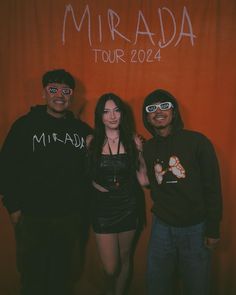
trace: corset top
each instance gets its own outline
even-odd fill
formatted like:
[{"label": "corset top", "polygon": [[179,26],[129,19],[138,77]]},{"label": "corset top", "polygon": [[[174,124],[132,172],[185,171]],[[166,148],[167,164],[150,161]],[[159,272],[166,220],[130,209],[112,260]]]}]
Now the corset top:
[{"label": "corset top", "polygon": [[94,180],[99,184],[110,191],[113,190],[118,190],[127,188],[130,171],[129,166],[128,157],[126,153],[122,154],[117,154],[113,155],[109,154],[108,155],[102,154],[96,170],[96,176]]}]

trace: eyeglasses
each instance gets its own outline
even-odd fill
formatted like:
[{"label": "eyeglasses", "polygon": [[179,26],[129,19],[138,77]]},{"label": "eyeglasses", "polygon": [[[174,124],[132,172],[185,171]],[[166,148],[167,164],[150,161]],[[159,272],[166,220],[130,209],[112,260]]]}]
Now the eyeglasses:
[{"label": "eyeglasses", "polygon": [[170,102],[161,102],[163,103],[159,103],[146,106],[145,110],[146,110],[147,113],[151,113],[155,112],[158,108],[162,111],[169,110],[171,108],[173,108],[173,104]]},{"label": "eyeglasses", "polygon": [[72,95],[73,91],[71,88],[67,87],[63,87],[59,88],[61,87],[51,86],[47,86],[46,89],[50,96],[53,96],[60,93],[61,94],[65,96],[67,96]]}]

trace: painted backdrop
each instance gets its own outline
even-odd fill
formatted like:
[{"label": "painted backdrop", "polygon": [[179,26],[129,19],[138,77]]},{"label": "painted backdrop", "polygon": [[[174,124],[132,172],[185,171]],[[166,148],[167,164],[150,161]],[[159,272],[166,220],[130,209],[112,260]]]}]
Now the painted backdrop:
[{"label": "painted backdrop", "polygon": [[[222,226],[222,236],[220,245],[213,255],[213,267],[212,286],[214,295],[236,294],[236,237],[235,233],[236,215],[236,168],[236,142],[234,122],[236,107],[235,65],[236,40],[235,36],[236,28],[236,0],[230,0],[157,0],[15,0],[2,0],[0,4],[0,26],[1,32],[0,63],[1,98],[0,113],[0,144],[15,119],[29,110],[30,106],[43,103],[41,92],[41,77],[45,71],[55,68],[64,68],[72,73],[77,81],[77,87],[73,110],[92,126],[94,107],[99,96],[106,92],[115,92],[127,101],[133,110],[137,131],[148,138],[148,134],[143,127],[141,116],[141,107],[144,97],[154,89],[163,88],[174,94],[179,100],[186,127],[195,129],[207,135],[215,146],[221,167],[224,201],[224,216]],[[0,295],[17,294],[18,288],[18,276],[15,266],[15,248],[13,232],[6,212],[1,204],[0,211]],[[145,294],[145,284],[144,280],[147,244],[150,231],[151,215],[150,211],[151,201],[147,191],[146,196],[148,223],[139,240],[134,257],[134,271],[130,294]],[[92,233],[87,244],[84,269],[77,287],[80,294],[91,294],[100,287],[99,274],[101,270]]]}]

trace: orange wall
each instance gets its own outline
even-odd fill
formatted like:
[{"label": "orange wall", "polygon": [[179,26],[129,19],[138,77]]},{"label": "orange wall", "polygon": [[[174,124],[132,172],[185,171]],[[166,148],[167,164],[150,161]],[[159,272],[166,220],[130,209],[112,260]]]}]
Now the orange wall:
[{"label": "orange wall", "polygon": [[[83,106],[82,119],[93,126],[93,112],[98,97],[105,92],[115,92],[127,101],[133,109],[138,132],[148,137],[141,120],[141,107],[143,99],[148,93],[157,88],[163,88],[174,94],[179,100],[186,126],[204,133],[210,138],[215,146],[221,167],[224,201],[224,217],[222,225],[222,238],[220,246],[214,253],[213,270],[213,295],[236,294],[236,238],[234,233],[236,194],[234,162],[236,164],[234,125],[234,117],[236,108],[235,61],[236,2],[232,0],[209,0],[205,1],[187,0],[152,0],[103,0],[99,1],[89,0],[20,0],[2,0],[0,6],[1,48],[0,54],[1,64],[0,75],[1,83],[0,138],[1,144],[14,120],[29,109],[31,105],[43,103],[41,96],[41,76],[45,71],[55,68],[64,68],[72,73],[77,81],[77,90],[73,109],[77,114]],[[0,206],[0,295],[13,294],[18,287],[18,277],[14,264],[15,248],[13,234],[5,209]],[[144,294],[144,280],[147,242],[149,237],[151,215],[149,211],[152,205],[147,192],[148,225],[142,234],[136,250],[134,276],[131,289],[134,294]],[[87,247],[85,271],[79,288],[85,290],[96,288],[100,285],[97,273],[100,269],[92,234]]]}]

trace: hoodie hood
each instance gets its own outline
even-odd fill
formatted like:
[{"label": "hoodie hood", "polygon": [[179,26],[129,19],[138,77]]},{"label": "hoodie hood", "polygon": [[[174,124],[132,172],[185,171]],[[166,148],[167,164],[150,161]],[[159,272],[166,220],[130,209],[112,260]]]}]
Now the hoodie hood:
[{"label": "hoodie hood", "polygon": [[151,93],[146,97],[144,101],[142,110],[143,122],[146,129],[154,136],[156,136],[155,128],[148,122],[147,117],[148,113],[147,115],[146,109],[145,111],[146,106],[160,102],[167,102],[165,101],[171,102],[174,108],[173,107],[173,112],[172,129],[172,133],[178,130],[183,129],[184,125],[179,111],[179,107],[176,99],[173,95],[166,91],[162,89],[157,89]]},{"label": "hoodie hood", "polygon": [[[31,108],[28,114],[29,116],[33,116],[34,118],[38,118],[45,117],[45,115],[54,118],[54,117],[47,113],[47,105],[38,105],[31,107]],[[66,111],[65,116],[64,118],[68,119],[72,119],[74,118],[74,114],[70,111]],[[56,118],[54,119],[58,120],[58,118]]]}]

